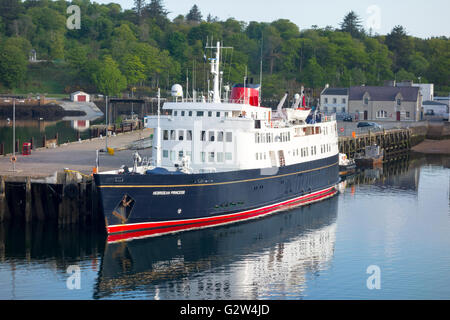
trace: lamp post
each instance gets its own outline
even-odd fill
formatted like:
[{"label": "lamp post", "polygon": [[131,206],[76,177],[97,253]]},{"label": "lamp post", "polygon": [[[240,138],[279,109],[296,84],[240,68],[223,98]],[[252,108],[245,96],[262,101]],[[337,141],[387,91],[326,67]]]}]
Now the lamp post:
[{"label": "lamp post", "polygon": [[15,158],[15,98],[13,98],[13,142],[13,156],[12,160],[13,166],[13,172],[17,171],[16,170],[15,165],[16,156]]},{"label": "lamp post", "polygon": [[105,118],[106,126],[106,132],[105,137],[106,135],[105,144],[105,150],[107,153],[108,147],[108,128],[109,130],[108,121],[108,96],[106,96],[106,120]]}]

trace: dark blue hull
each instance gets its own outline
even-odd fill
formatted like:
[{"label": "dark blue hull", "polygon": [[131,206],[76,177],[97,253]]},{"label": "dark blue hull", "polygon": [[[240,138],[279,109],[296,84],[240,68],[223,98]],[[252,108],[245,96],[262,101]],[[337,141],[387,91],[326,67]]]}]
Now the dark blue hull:
[{"label": "dark blue hull", "polygon": [[228,172],[196,174],[161,175],[119,174],[110,175],[106,174],[95,175],[95,181],[99,189],[108,232],[111,241],[144,236],[161,234],[189,229],[206,227],[254,218],[283,209],[317,201],[333,196],[336,192],[334,187],[339,179],[338,155],[329,158],[277,168],[269,174],[264,170],[257,169]]}]

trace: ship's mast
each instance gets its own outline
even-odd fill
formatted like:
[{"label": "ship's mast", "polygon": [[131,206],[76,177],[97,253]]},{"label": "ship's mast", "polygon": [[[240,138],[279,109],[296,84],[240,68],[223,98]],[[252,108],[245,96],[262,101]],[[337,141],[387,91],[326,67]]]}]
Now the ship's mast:
[{"label": "ship's mast", "polygon": [[157,94],[158,101],[157,120],[157,133],[156,131],[157,136],[156,155],[156,167],[161,167],[161,136],[160,117],[160,88],[158,88],[158,96]]},{"label": "ship's mast", "polygon": [[220,103],[219,79],[219,72],[220,52],[220,42],[217,42],[217,48],[216,55],[215,59],[211,59],[211,72],[214,77],[213,82],[213,102],[216,103]]},{"label": "ship's mast", "polygon": [[[220,67],[219,69],[220,61],[220,53],[221,49],[231,49],[231,47],[221,47],[221,45],[219,41],[217,41],[215,49],[216,49],[216,53],[215,58],[210,58],[211,64],[211,73],[213,76],[213,102],[216,103],[221,103],[220,85],[221,81],[220,80]],[[214,48],[212,47],[206,47],[207,49],[210,48]]]}]

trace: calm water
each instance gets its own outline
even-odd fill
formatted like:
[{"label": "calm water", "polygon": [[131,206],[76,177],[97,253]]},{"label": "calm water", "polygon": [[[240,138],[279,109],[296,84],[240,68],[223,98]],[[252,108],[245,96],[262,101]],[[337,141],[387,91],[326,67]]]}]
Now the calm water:
[{"label": "calm water", "polygon": [[[333,199],[252,222],[161,237],[107,245],[104,234],[95,230],[81,231],[75,229],[56,232],[51,226],[33,226],[27,230],[19,226],[4,226],[0,228],[0,299],[450,299],[450,158],[416,159],[378,170],[368,171],[348,181],[344,192]],[[366,271],[371,266],[378,268],[380,289],[368,290],[367,279],[375,275]],[[79,268],[79,284],[66,270],[71,265]]]}]

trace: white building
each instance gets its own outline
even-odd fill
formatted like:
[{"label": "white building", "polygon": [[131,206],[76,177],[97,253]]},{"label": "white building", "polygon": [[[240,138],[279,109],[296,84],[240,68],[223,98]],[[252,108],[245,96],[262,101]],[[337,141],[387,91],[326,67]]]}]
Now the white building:
[{"label": "white building", "polygon": [[349,94],[348,92],[348,88],[329,88],[327,84],[325,89],[321,92],[320,101],[320,107],[322,112],[329,113],[348,113],[348,98]]},{"label": "white building", "polygon": [[90,100],[90,95],[86,93],[81,91],[78,91],[71,94],[71,101],[76,102],[89,102]]}]

